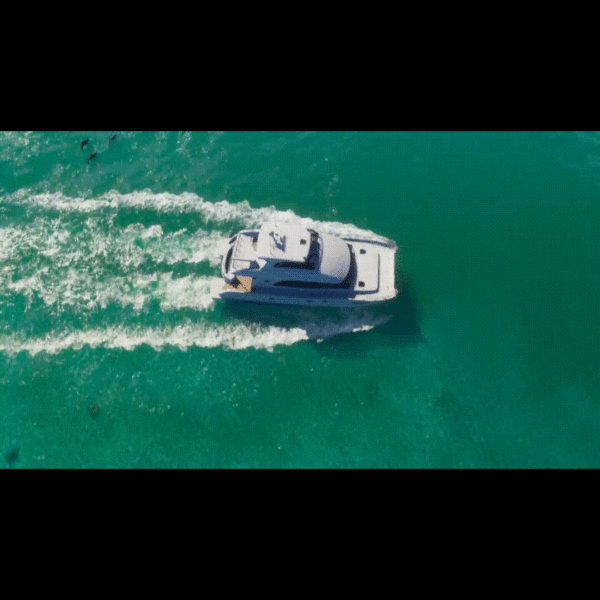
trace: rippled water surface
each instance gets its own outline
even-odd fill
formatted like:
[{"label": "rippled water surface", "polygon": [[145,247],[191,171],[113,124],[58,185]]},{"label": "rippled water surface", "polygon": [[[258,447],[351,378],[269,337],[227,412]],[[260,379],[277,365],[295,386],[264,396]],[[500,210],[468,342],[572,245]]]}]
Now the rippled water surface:
[{"label": "rippled water surface", "polygon": [[[600,135],[588,132],[0,132],[0,466],[6,468],[436,468],[600,467],[599,316]],[[271,220],[305,222],[335,234],[357,233],[394,239],[400,246],[397,282],[402,294],[384,307],[354,310],[224,305],[209,298],[209,280],[219,274],[219,244],[235,231]]]}]

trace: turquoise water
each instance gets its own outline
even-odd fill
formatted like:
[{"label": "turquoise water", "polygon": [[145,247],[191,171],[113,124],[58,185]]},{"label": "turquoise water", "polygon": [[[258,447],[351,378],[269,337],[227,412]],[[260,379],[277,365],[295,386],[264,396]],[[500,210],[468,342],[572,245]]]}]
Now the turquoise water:
[{"label": "turquoise water", "polygon": [[[586,132],[82,132],[0,132],[0,468],[595,468],[600,466],[599,328],[600,133]],[[308,219],[337,234],[357,230],[394,239],[400,247],[397,280],[402,292],[396,300],[378,309],[346,310],[224,305],[210,300],[207,281],[219,272],[218,242],[237,230],[270,219]]]}]

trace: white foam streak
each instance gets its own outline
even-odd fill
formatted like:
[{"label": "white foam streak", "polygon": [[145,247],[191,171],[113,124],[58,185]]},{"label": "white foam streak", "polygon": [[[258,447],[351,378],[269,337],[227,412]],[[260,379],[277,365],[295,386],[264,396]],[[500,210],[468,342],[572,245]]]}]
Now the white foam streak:
[{"label": "white foam streak", "polygon": [[214,301],[210,294],[210,277],[197,277],[192,275],[180,278],[173,278],[173,273],[155,273],[151,275],[139,274],[127,277],[113,277],[100,281],[88,274],[71,269],[62,277],[57,277],[45,267],[33,276],[5,284],[7,289],[24,295],[31,301],[35,292],[47,306],[55,306],[62,310],[68,307],[84,310],[104,309],[111,304],[131,307],[138,312],[148,307],[151,301],[158,301],[162,311],[190,308],[198,310],[208,310],[214,306]]},{"label": "white foam streak", "polygon": [[298,222],[308,227],[319,229],[325,233],[349,236],[357,236],[375,240],[386,241],[385,237],[352,225],[338,222],[318,221],[308,218],[301,218],[291,211],[278,211],[274,206],[261,208],[252,208],[247,201],[232,204],[225,200],[213,203],[205,200],[196,194],[187,192],[181,194],[163,193],[154,193],[149,190],[138,191],[125,194],[112,190],[95,198],[68,197],[60,192],[36,194],[32,194],[26,190],[20,190],[7,198],[11,202],[68,212],[74,211],[88,213],[109,208],[130,208],[151,210],[156,212],[177,213],[198,213],[208,222],[223,223],[235,221],[244,223],[248,227],[258,226],[267,221],[288,222]]},{"label": "white foam streak", "polygon": [[274,327],[263,328],[239,324],[226,326],[187,323],[169,328],[149,328],[113,327],[68,333],[59,335],[50,334],[43,338],[31,339],[22,339],[16,336],[0,336],[0,352],[10,355],[25,352],[34,355],[43,352],[54,354],[68,350],[79,350],[86,346],[92,348],[122,349],[130,351],[142,345],[148,345],[157,351],[169,346],[178,348],[184,351],[192,347],[212,348],[221,347],[233,350],[252,348],[271,350],[276,346],[282,344],[288,345],[307,338],[306,332],[300,329],[286,329]]},{"label": "white foam streak", "polygon": [[87,270],[96,261],[103,269],[107,262],[113,262],[126,270],[137,267],[149,258],[157,263],[174,264],[178,262],[195,263],[206,261],[213,267],[220,265],[221,245],[226,238],[218,231],[209,232],[201,230],[190,232],[184,229],[165,235],[160,225],[145,227],[139,223],[132,224],[123,229],[101,223],[98,218],[88,218],[84,227],[75,231],[72,223],[65,222],[61,219],[37,218],[29,225],[21,228],[8,227],[0,229],[0,260],[18,259],[21,253],[33,250],[40,256],[51,260],[56,267],[84,265]]},{"label": "white foam streak", "polygon": [[66,212],[80,212],[89,213],[110,208],[116,209],[123,208],[140,209],[163,213],[201,213],[207,220],[220,222],[236,220],[247,216],[254,212],[247,201],[236,204],[231,204],[225,200],[213,203],[205,200],[196,194],[187,192],[181,194],[163,193],[154,193],[149,190],[138,191],[122,194],[113,190],[94,198],[76,197],[67,196],[60,192],[33,194],[27,190],[19,190],[7,198],[10,202]]},{"label": "white foam streak", "polygon": [[120,349],[131,351],[140,346],[147,345],[158,351],[170,346],[184,351],[192,347],[211,348],[221,347],[232,350],[242,350],[250,348],[263,349],[269,351],[280,345],[291,345],[304,340],[322,341],[336,335],[353,332],[366,331],[386,322],[390,317],[371,318],[365,317],[341,323],[328,322],[320,323],[314,322],[290,328],[237,323],[221,325],[187,322],[177,326],[158,328],[110,327],[59,334],[53,333],[41,338],[26,339],[18,335],[0,335],[0,352],[9,355],[14,355],[24,351],[34,355],[44,352],[52,355],[68,350],[79,350],[85,347],[95,348]]}]

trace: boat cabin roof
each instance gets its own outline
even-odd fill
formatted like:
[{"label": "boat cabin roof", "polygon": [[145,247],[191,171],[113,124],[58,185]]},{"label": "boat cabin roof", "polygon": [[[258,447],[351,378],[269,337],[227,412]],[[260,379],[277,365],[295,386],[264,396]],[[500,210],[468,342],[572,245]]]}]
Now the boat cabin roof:
[{"label": "boat cabin roof", "polygon": [[[257,257],[266,261],[265,268],[274,268],[281,273],[281,278],[304,279],[318,281],[339,283],[345,279],[349,272],[351,261],[350,251],[347,243],[340,239],[327,234],[319,234],[299,224],[283,224],[277,225],[267,224],[262,226],[259,233],[256,248]],[[312,242],[313,237],[318,235],[319,243],[316,250]],[[309,268],[298,268],[300,263],[306,264]],[[282,272],[286,266],[287,275]]]},{"label": "boat cabin roof", "polygon": [[266,224],[261,227],[258,238],[256,249],[258,257],[266,260],[276,258],[291,261],[302,262],[307,259],[311,241],[311,232],[306,228],[297,224]]}]

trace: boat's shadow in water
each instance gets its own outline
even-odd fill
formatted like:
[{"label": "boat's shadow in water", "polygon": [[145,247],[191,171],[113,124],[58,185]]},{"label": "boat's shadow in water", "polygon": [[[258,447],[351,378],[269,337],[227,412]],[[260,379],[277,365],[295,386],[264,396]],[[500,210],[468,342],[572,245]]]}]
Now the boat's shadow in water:
[{"label": "boat's shadow in water", "polygon": [[317,346],[321,352],[358,357],[375,345],[407,346],[424,342],[419,323],[418,310],[411,278],[402,273],[398,278],[399,293],[396,298],[379,306],[361,308],[320,308],[236,302],[225,302],[222,306],[223,317],[227,320],[239,320],[259,325],[290,329],[299,328],[306,332],[308,338],[319,342]]}]

